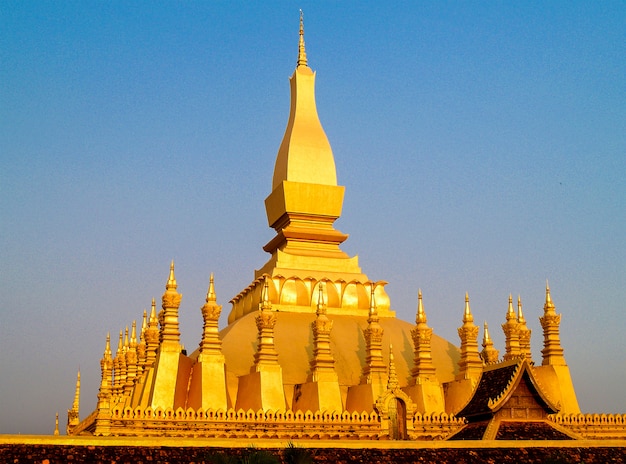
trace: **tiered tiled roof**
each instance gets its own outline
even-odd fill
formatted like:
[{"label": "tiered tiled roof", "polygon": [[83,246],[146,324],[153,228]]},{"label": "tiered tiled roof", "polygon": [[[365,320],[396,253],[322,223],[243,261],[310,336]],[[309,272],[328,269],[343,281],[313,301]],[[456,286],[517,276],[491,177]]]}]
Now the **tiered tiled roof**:
[{"label": "tiered tiled roof", "polygon": [[570,439],[574,437],[561,431],[547,420],[547,416],[554,413],[558,410],[545,395],[534,377],[530,363],[523,357],[486,367],[472,396],[466,405],[456,416],[466,418],[469,423],[449,439],[454,440],[488,439],[505,440],[526,439],[530,440],[541,439],[552,439],[557,440]]},{"label": "tiered tiled roof", "polygon": [[519,368],[519,364],[515,363],[510,365],[490,370],[485,370],[482,375],[473,396],[469,402],[456,416],[469,418],[474,417],[489,416],[493,413],[489,405],[490,400],[500,397],[507,389],[510,385],[511,381]]}]

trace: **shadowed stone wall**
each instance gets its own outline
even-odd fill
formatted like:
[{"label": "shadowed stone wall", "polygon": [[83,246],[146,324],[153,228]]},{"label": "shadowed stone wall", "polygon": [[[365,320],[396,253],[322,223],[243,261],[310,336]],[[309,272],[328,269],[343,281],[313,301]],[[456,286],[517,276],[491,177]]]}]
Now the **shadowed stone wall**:
[{"label": "shadowed stone wall", "polygon": [[[556,447],[502,448],[465,448],[461,449],[449,448],[387,449],[310,449],[316,463],[350,464],[355,463],[393,463],[402,464],[425,463],[451,464],[490,463],[535,463],[539,464],[576,463],[626,463],[626,446],[621,447],[576,447],[560,448]],[[4,444],[0,446],[0,463],[33,463],[46,464],[69,463],[143,464],[156,463],[171,463],[206,464],[211,463],[211,455],[222,452],[237,456],[247,453],[246,449],[188,447],[128,446],[94,446]],[[281,456],[282,449],[269,449],[274,455]]]}]

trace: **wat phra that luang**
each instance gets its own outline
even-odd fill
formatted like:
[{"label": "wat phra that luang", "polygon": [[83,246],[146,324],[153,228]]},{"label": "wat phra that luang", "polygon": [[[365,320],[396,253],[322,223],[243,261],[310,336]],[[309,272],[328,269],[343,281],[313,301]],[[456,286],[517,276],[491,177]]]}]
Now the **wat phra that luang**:
[{"label": "wat phra that luang", "polygon": [[[314,89],[315,74],[308,64],[301,16],[296,67],[290,79],[291,103],[287,127],[276,156],[271,191],[264,202],[268,223],[276,235],[263,247],[270,259],[253,273],[252,282],[232,299],[226,327],[220,331],[219,274],[207,276],[208,290],[205,301],[187,303],[184,311],[197,311],[203,322],[202,337],[196,350],[188,353],[181,344],[178,318],[181,301],[173,262],[164,270],[165,292],[136,323],[131,309],[128,321],[111,321],[112,329],[130,323],[119,335],[102,334],[104,349],[96,410],[82,417],[79,410],[80,380],[78,376],[74,402],[67,415],[67,435],[235,438],[405,440],[515,439],[550,440],[626,438],[626,414],[581,414],[559,332],[561,316],[546,284],[544,308],[523,308],[521,300],[510,297],[499,326],[476,325],[467,293],[458,317],[458,341],[447,341],[436,335],[428,324],[427,309],[419,292],[414,322],[397,319],[383,281],[372,281],[360,267],[357,256],[351,257],[339,247],[349,236],[333,227],[341,214],[345,187],[338,185],[333,152],[317,114]],[[497,328],[505,333],[505,346],[497,350],[488,332]],[[543,333],[533,335],[525,322],[527,317],[539,317]],[[541,353],[531,353],[531,336],[544,338]]]}]

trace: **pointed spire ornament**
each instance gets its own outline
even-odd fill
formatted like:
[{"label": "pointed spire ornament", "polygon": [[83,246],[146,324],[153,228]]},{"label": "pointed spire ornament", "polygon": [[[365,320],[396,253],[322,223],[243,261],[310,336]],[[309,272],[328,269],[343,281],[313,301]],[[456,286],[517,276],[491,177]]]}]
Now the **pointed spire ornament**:
[{"label": "pointed spire ornament", "polygon": [[543,329],[544,341],[544,347],[542,350],[542,365],[566,365],[565,359],[563,353],[563,348],[561,347],[559,329],[560,331],[561,314],[557,314],[555,310],[555,306],[552,300],[549,286],[546,280],[546,297],[544,307],[544,315],[539,318]]},{"label": "pointed spire ornament", "polygon": [[146,355],[145,368],[151,367],[154,363],[159,345],[160,332],[159,328],[159,324],[157,316],[155,299],[152,298],[150,315],[148,320],[148,324],[145,332],[146,348]]},{"label": "pointed spire ornament", "polygon": [[[369,384],[375,381],[380,383],[387,375],[387,369],[384,362],[382,351],[382,339],[384,330],[380,325],[375,299],[375,286],[372,282],[371,289],[369,315],[367,320],[368,325],[364,332],[364,336],[366,344],[366,358],[361,383],[365,383]],[[382,386],[386,387],[386,380]]]},{"label": "pointed spire ornament", "polygon": [[174,260],[172,260],[170,266],[170,271],[167,283],[166,284],[166,290],[173,289],[175,290],[177,287],[177,283],[175,278],[174,269]]},{"label": "pointed spire ornament", "polygon": [[259,310],[272,310],[272,305],[269,296],[269,277],[265,276],[262,293],[262,300],[259,306]]},{"label": "pointed spire ornament", "polygon": [[526,358],[529,362],[532,361],[531,346],[531,330],[527,326],[525,318],[523,313],[522,306],[521,296],[518,294],[517,308],[518,306],[517,319],[519,330],[519,336],[520,354]]},{"label": "pointed spire ornament", "polygon": [[484,335],[482,344],[483,348],[481,352],[481,357],[486,364],[496,363],[498,360],[499,351],[493,347],[494,344],[489,334],[487,322],[485,320],[484,325]]},{"label": "pointed spire ornament", "polygon": [[330,347],[330,334],[334,323],[327,316],[327,310],[324,298],[324,283],[323,281],[318,284],[318,297],[316,315],[316,319],[312,322],[313,344],[313,356],[310,363],[311,371],[310,380],[316,382],[322,379],[331,379],[336,382],[337,376],[334,369],[335,361],[332,355]]},{"label": "pointed spire ornament", "polygon": [[139,342],[137,345],[137,376],[140,377],[145,369],[146,365],[146,354],[147,346],[146,342],[147,318],[147,311],[144,309],[142,317],[141,331],[139,337]]},{"label": "pointed spire ornament", "polygon": [[210,275],[210,280],[206,298],[206,303],[212,302],[216,302],[216,296],[214,286],[214,275],[212,272]]},{"label": "pointed spire ornament", "polygon": [[469,297],[468,292],[466,292],[465,297],[465,302],[464,313],[463,322],[465,323],[469,323],[473,322],[473,315],[472,315],[469,301]]},{"label": "pointed spire ornament", "polygon": [[203,328],[203,335],[200,344],[200,348],[199,361],[218,360],[221,362],[223,360],[221,339],[219,337],[219,331],[218,322],[221,314],[222,306],[217,304],[217,300],[214,283],[214,276],[211,272],[205,303],[201,309],[204,323]]},{"label": "pointed spire ornament", "polygon": [[125,358],[126,350],[126,344],[124,340],[124,331],[120,330],[118,349],[116,356],[117,360],[116,381],[116,392],[118,396],[123,396],[126,380],[126,356]]},{"label": "pointed spire ornament", "polygon": [[262,300],[259,304],[259,310],[255,319],[257,327],[257,350],[254,356],[254,365],[251,370],[253,372],[261,370],[268,365],[278,365],[278,354],[275,349],[274,340],[274,329],[277,319],[276,314],[273,310],[271,302],[269,298],[269,276],[265,276],[262,296]]},{"label": "pointed spire ornament", "polygon": [[549,284],[547,278],[546,281],[546,297],[544,309],[546,307],[551,307],[553,310],[555,307],[551,298]]},{"label": "pointed spire ornament", "polygon": [[54,436],[58,436],[60,435],[59,428],[59,415],[57,411],[55,421],[55,426],[53,434]]},{"label": "pointed spire ornament", "polygon": [[170,270],[168,280],[165,286],[166,290],[162,297],[162,309],[161,316],[162,320],[161,335],[161,351],[176,352],[180,353],[182,349],[180,342],[178,311],[181,301],[182,295],[177,292],[177,284],[174,271],[174,263],[173,259],[170,265]]},{"label": "pointed spire ornament", "polygon": [[110,333],[107,333],[105,347],[102,358],[100,362],[101,366],[101,381],[98,396],[99,403],[102,402],[109,402],[112,394],[113,361],[110,343]]},{"label": "pointed spire ornament", "polygon": [[121,395],[121,389],[123,388],[122,379],[123,364],[125,364],[124,358],[123,345],[123,332],[124,331],[120,330],[119,335],[118,344],[115,356],[113,360],[114,370],[114,376],[113,395],[117,396]]},{"label": "pointed spire ornament", "polygon": [[398,379],[396,371],[394,355],[393,354],[393,347],[391,343],[389,346],[389,357],[388,378],[387,389],[394,391],[398,386]]},{"label": "pointed spire ornament", "polygon": [[506,322],[502,325],[502,329],[505,335],[505,343],[506,351],[503,360],[509,360],[518,358],[521,356],[520,345],[519,330],[520,326],[517,320],[517,316],[515,313],[513,306],[512,294],[509,294],[508,309],[506,315]]},{"label": "pointed spire ornament", "polygon": [[517,303],[518,309],[518,313],[517,317],[518,323],[522,324],[526,324],[526,322],[525,318],[523,314],[522,307],[521,297],[522,296],[518,295],[518,299]]},{"label": "pointed spire ornament", "polygon": [[432,351],[431,342],[433,329],[428,327],[426,314],[423,305],[421,289],[418,289],[418,304],[416,318],[416,325],[411,329],[414,351],[414,365],[411,374],[411,383],[415,384],[420,382],[424,379],[436,377],[436,371],[432,361]]},{"label": "pointed spire ornament", "polygon": [[68,410],[68,416],[66,431],[66,435],[72,435],[75,427],[79,424],[79,412],[80,392],[80,388],[81,384],[80,379],[80,370],[78,370],[76,383],[76,387],[74,399],[72,406],[72,408]]},{"label": "pointed spire ornament", "polygon": [[131,333],[127,348],[126,356],[127,373],[125,387],[125,394],[130,395],[135,383],[137,375],[137,366],[138,360],[136,347],[137,349],[136,321],[132,321]]},{"label": "pointed spire ornament", "polygon": [[479,328],[473,322],[474,319],[471,311],[468,292],[465,293],[465,305],[463,319],[463,326],[457,329],[461,341],[461,345],[460,349],[461,353],[459,364],[459,372],[456,379],[477,379],[482,372],[483,362],[479,354],[477,341]]},{"label": "pointed spire ornament", "polygon": [[326,315],[327,311],[327,307],[324,300],[324,283],[323,281],[319,283],[318,290],[318,300],[316,308],[316,313],[318,316],[322,315]]},{"label": "pointed spire ornament", "polygon": [[297,67],[303,66],[307,66],[307,60],[305,48],[304,36],[303,13],[304,12],[300,10],[300,22],[299,39],[298,54]]},{"label": "pointed spire ornament", "polygon": [[77,412],[79,411],[80,397],[80,391],[81,381],[80,368],[77,373],[77,377],[75,394],[72,409]]},{"label": "pointed spire ornament", "polygon": [[423,306],[421,289],[418,289],[418,305],[416,319],[416,324],[425,323],[423,324],[427,323],[427,320],[425,312]]}]

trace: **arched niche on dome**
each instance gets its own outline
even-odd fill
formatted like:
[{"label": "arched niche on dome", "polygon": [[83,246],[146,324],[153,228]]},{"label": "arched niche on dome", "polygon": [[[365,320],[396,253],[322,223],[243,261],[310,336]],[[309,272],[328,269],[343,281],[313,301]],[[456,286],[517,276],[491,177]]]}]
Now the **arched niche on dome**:
[{"label": "arched niche on dome", "polygon": [[[268,279],[268,297],[270,302],[274,302],[278,301],[279,290],[281,285],[281,281],[285,279],[281,276],[275,276]],[[259,287],[261,288],[261,296],[259,302],[261,301],[262,297],[262,291],[264,284],[264,280],[261,280]]]},{"label": "arched niche on dome", "polygon": [[365,287],[362,283],[353,281],[345,285],[342,296],[341,307],[345,309],[367,309],[369,306],[369,296]]},{"label": "arched niche on dome", "polygon": [[386,292],[384,286],[388,283],[384,281],[374,282],[375,288],[374,293],[376,306],[379,311],[386,310],[390,310],[390,299]]},{"label": "arched niche on dome", "polygon": [[324,292],[324,301],[327,307],[338,308],[340,307],[341,303],[340,295],[335,284],[332,282],[327,280],[317,281],[314,286],[311,293],[311,300],[310,304],[312,308],[316,308],[318,303],[319,289],[320,284],[323,284]]},{"label": "arched niche on dome", "polygon": [[280,305],[308,306],[310,301],[309,292],[304,282],[298,278],[289,278],[283,283],[280,294],[279,301]]}]

